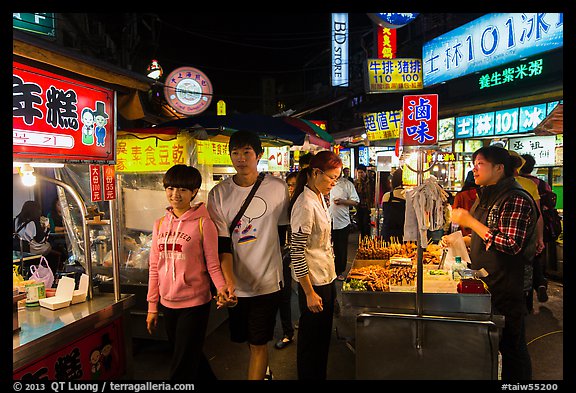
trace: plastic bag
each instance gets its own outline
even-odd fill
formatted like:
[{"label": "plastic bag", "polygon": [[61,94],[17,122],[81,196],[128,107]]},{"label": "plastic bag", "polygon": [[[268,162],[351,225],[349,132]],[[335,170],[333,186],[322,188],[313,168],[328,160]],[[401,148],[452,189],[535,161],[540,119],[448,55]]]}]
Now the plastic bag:
[{"label": "plastic bag", "polygon": [[51,288],[53,284],[54,280],[54,276],[52,271],[45,257],[41,257],[40,261],[38,265],[31,265],[30,267],[31,275],[30,279],[38,282],[42,282],[45,284],[45,288]]},{"label": "plastic bag", "polygon": [[444,265],[444,269],[450,271],[453,264],[456,256],[460,256],[462,261],[469,263],[471,262],[461,231],[457,231],[445,236],[446,240],[451,246],[447,247],[448,251],[446,256]]}]

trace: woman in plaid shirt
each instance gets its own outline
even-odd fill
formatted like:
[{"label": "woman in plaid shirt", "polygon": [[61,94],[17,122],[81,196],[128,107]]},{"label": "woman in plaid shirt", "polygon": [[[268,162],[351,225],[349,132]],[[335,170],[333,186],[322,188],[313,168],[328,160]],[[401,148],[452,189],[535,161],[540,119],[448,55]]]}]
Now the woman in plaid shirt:
[{"label": "woman in plaid shirt", "polygon": [[[532,376],[531,362],[526,343],[524,321],[526,310],[523,295],[523,285],[524,265],[529,264],[535,253],[535,230],[538,214],[534,200],[519,184],[514,178],[512,162],[507,150],[497,146],[480,147],[473,155],[474,166],[473,171],[475,183],[480,186],[477,199],[470,211],[459,208],[452,211],[452,222],[471,229],[473,234],[464,238],[470,248],[471,268],[477,270],[484,268],[489,276],[482,278],[490,291],[494,314],[504,315],[505,323],[499,345],[499,349],[502,356],[502,380],[530,380]],[[443,238],[443,244],[449,246]]]}]

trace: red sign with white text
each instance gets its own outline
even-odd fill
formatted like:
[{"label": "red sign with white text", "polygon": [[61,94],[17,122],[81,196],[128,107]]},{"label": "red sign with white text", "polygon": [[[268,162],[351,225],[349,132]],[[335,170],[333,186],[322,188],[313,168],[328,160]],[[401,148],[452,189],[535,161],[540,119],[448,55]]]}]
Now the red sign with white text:
[{"label": "red sign with white text", "polygon": [[103,201],[102,194],[102,178],[100,169],[100,165],[89,165],[90,179],[91,201],[94,202]]},{"label": "red sign with white text", "polygon": [[428,95],[411,95],[403,97],[403,123],[402,146],[412,146],[431,145],[436,144],[438,132],[438,94],[430,94]]},{"label": "red sign with white text", "polygon": [[115,163],[115,132],[114,91],[97,86],[85,83],[13,61],[13,157],[15,161],[21,160],[61,162],[88,162]]},{"label": "red sign with white text", "polygon": [[116,199],[116,195],[115,172],[115,165],[103,165],[102,167],[104,174],[104,200],[109,201],[107,200],[112,200]]}]

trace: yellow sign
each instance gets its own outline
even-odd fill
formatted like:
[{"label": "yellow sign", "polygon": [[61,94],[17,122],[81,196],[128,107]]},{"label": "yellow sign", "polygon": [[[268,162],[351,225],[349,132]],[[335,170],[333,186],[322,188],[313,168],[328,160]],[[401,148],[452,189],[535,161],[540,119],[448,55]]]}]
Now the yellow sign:
[{"label": "yellow sign", "polygon": [[367,59],[365,84],[367,92],[385,92],[423,89],[423,85],[422,66],[421,59],[395,58],[393,59]]},{"label": "yellow sign", "polygon": [[365,128],[367,134],[368,140],[372,141],[379,140],[399,138],[402,128],[402,110],[397,110],[395,111],[373,113],[368,113],[363,116]]},{"label": "yellow sign", "polygon": [[217,115],[226,115],[226,104],[223,100],[219,100],[217,103]]},{"label": "yellow sign", "polygon": [[187,164],[190,150],[189,145],[189,137],[180,134],[175,140],[165,141],[155,138],[151,138],[141,139],[129,137],[123,138],[117,140],[117,159],[116,170],[119,172],[164,172],[172,166],[176,164]]},{"label": "yellow sign", "polygon": [[219,165],[224,165],[233,166],[229,155],[228,143],[216,142],[210,141],[196,140],[197,150],[198,164]]}]

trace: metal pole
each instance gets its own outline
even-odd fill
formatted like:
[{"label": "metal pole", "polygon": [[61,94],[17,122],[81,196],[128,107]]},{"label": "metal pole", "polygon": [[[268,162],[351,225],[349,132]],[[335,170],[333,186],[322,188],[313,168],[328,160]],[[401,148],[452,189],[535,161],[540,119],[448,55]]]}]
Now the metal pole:
[{"label": "metal pole", "polygon": [[80,194],[71,186],[59,180],[44,176],[39,174],[35,174],[35,178],[53,183],[63,188],[70,193],[78,205],[82,214],[82,221],[84,240],[84,252],[85,256],[86,270],[89,280],[87,299],[93,299],[93,293],[92,266],[90,239],[89,231],[87,221],[88,212],[84,202]]},{"label": "metal pole", "polygon": [[110,222],[111,228],[112,253],[113,269],[113,277],[114,293],[115,301],[120,301],[120,283],[119,276],[120,278],[119,264],[118,245],[117,230],[118,222],[116,214],[117,212],[116,199],[114,199],[109,201]]}]

